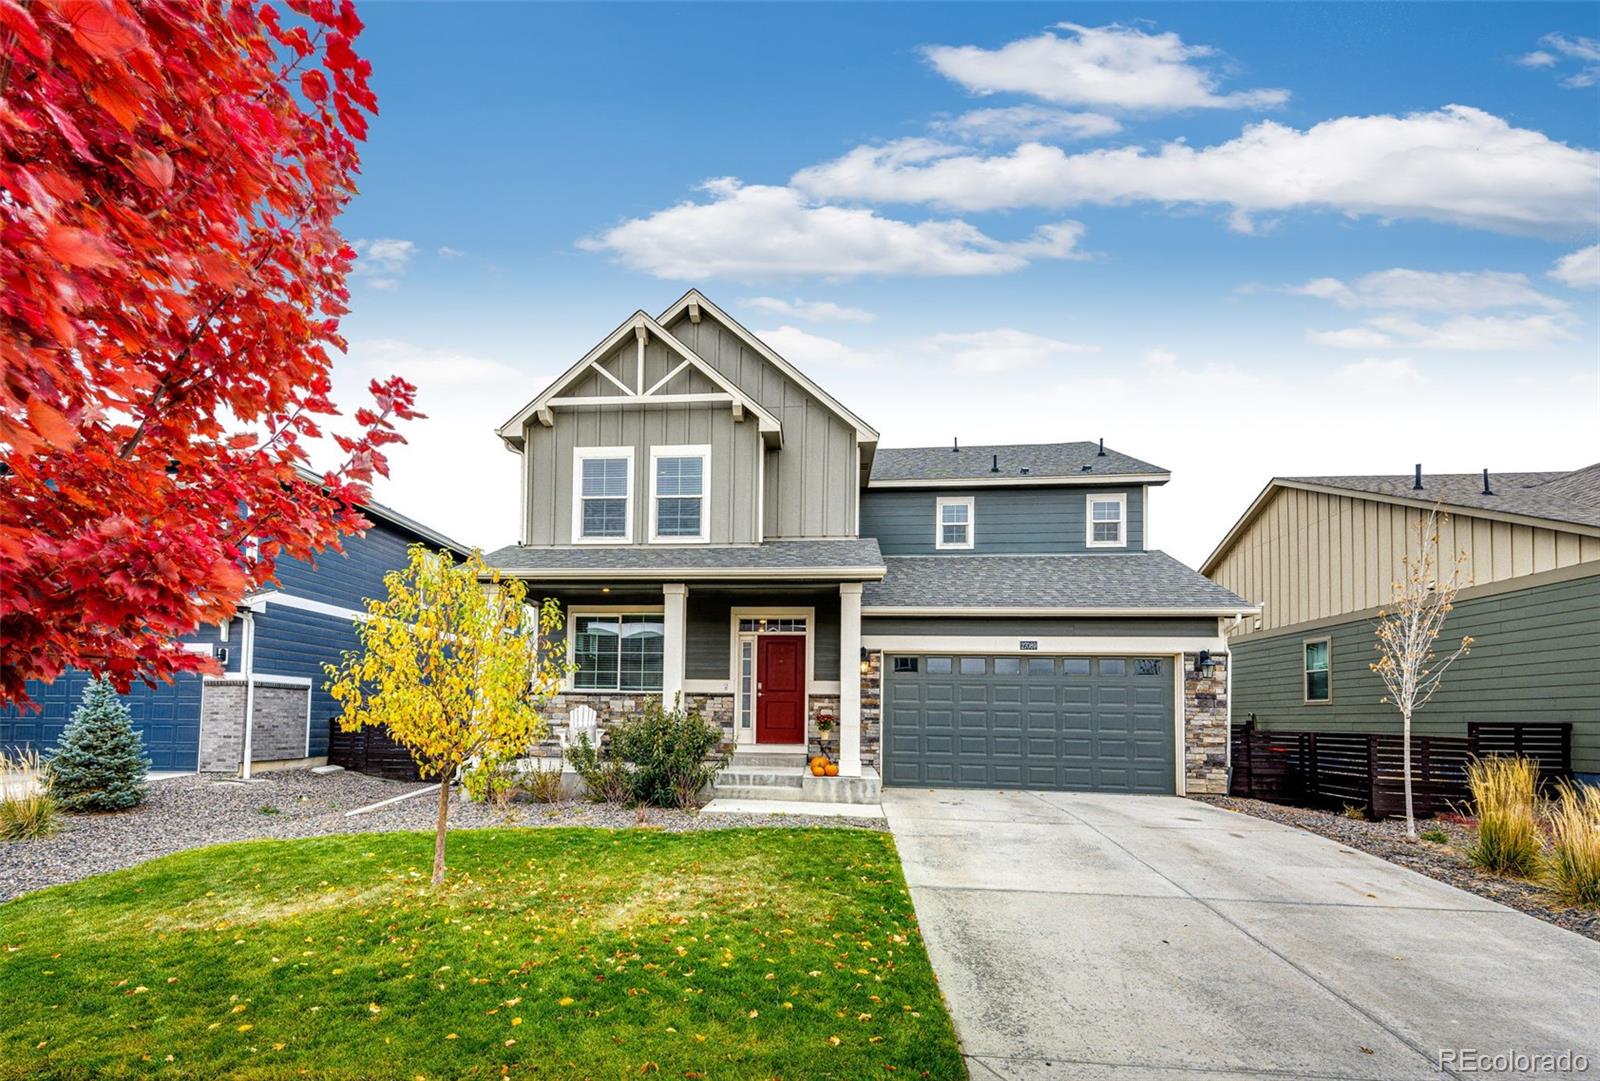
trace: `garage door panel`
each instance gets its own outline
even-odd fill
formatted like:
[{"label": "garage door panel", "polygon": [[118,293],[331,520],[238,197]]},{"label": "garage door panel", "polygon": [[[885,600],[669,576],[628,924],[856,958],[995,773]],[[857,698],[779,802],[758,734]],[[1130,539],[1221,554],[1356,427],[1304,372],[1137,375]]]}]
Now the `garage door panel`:
[{"label": "garage door panel", "polygon": [[1175,751],[1170,660],[1129,658],[953,657],[919,658],[915,664],[884,666],[886,782],[907,784],[1170,793],[1174,788]]}]

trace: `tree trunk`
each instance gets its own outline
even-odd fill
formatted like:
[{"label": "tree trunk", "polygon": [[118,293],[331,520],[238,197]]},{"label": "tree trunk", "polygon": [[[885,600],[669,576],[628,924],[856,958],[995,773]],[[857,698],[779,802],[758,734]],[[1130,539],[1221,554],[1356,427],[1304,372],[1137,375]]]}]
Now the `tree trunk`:
[{"label": "tree trunk", "polygon": [[451,776],[447,771],[441,778],[439,786],[439,794],[432,882],[436,886],[443,882],[445,871],[445,853],[447,822]]},{"label": "tree trunk", "polygon": [[1402,759],[1404,798],[1408,840],[1417,840],[1413,804],[1411,753],[1411,713],[1409,709],[1403,712],[1403,736]]}]

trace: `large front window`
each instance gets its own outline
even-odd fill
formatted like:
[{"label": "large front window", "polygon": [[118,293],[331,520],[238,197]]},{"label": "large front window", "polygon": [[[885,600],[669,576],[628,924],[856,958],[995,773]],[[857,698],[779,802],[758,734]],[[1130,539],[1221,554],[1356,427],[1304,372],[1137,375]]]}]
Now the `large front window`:
[{"label": "large front window", "polygon": [[573,618],[572,659],[577,666],[573,681],[574,687],[585,690],[661,691],[663,683],[664,619],[660,613],[618,614],[578,615]]},{"label": "large front window", "polygon": [[579,541],[627,541],[631,539],[630,487],[633,462],[631,448],[579,448],[576,453],[575,482],[575,539]]},{"label": "large front window", "polygon": [[658,447],[652,449],[652,539],[659,541],[705,541],[707,537],[707,518],[705,505],[709,452],[708,446]]}]

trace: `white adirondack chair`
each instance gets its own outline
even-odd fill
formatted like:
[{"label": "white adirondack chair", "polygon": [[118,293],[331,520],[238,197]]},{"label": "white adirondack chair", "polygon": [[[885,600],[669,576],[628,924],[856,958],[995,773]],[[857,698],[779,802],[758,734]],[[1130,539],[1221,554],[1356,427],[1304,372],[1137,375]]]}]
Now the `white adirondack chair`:
[{"label": "white adirondack chair", "polygon": [[563,749],[576,745],[582,735],[587,735],[591,744],[598,744],[599,740],[598,722],[596,711],[588,705],[580,705],[569,712],[565,731],[561,736],[561,745]]}]

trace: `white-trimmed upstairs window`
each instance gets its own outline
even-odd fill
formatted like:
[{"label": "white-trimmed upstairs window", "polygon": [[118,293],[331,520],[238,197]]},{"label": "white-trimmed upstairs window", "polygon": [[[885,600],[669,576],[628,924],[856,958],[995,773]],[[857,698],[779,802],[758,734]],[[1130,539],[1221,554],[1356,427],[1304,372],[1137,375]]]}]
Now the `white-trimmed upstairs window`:
[{"label": "white-trimmed upstairs window", "polygon": [[704,542],[708,540],[708,510],[705,499],[709,486],[710,447],[703,445],[661,446],[651,448],[651,515],[650,538],[652,542],[665,543]]},{"label": "white-trimmed upstairs window", "polygon": [[965,550],[974,548],[975,512],[975,498],[970,496],[958,497],[937,497],[936,502],[935,547],[939,550]]},{"label": "white-trimmed upstairs window", "polygon": [[632,502],[633,447],[607,447],[603,448],[574,448],[573,510],[573,538],[576,543],[630,543],[633,538]]},{"label": "white-trimmed upstairs window", "polygon": [[1308,704],[1331,702],[1331,639],[1324,638],[1308,639],[1303,642],[1304,662],[1304,702]]},{"label": "white-trimmed upstairs window", "polygon": [[1125,547],[1127,543],[1126,534],[1126,495],[1121,493],[1111,494],[1098,494],[1092,493],[1086,496],[1086,546],[1091,548],[1100,547]]}]

